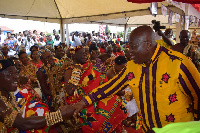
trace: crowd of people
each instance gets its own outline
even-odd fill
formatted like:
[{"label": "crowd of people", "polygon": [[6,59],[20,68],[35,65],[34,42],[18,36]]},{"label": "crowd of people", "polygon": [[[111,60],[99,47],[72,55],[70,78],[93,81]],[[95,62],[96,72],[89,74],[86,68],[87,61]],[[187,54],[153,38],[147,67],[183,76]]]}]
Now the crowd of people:
[{"label": "crowd of people", "polygon": [[[60,42],[60,38],[54,29],[53,35],[46,36],[41,32],[39,36],[36,31],[31,32],[25,31],[17,37],[17,42],[12,38],[11,33],[7,33],[7,37],[1,47],[0,60],[0,131],[4,133],[9,132],[58,132],[111,133],[115,132],[117,133],[126,132],[125,127],[131,127],[137,130],[142,128],[143,132],[150,133],[173,123],[195,121],[200,120],[200,55],[200,40],[194,30],[191,37],[190,32],[186,30],[181,31],[180,36],[180,44],[171,39],[173,33],[172,29],[166,29],[164,33],[160,30],[155,33],[151,27],[147,26],[140,26],[132,31],[127,42],[122,42],[118,36],[112,38],[107,32],[105,35],[74,32],[72,36],[72,43],[69,45]],[[17,51],[13,56],[7,54],[9,50]],[[156,34],[163,38],[160,40],[155,40]],[[197,122],[192,125],[200,123]]]}]

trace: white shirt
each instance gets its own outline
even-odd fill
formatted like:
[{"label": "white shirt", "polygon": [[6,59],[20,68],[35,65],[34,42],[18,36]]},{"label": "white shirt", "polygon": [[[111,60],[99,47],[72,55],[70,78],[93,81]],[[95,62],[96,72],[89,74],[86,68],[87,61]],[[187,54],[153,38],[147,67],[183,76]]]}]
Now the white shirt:
[{"label": "white shirt", "polygon": [[53,46],[54,48],[54,46],[58,46],[59,45],[61,41],[59,40],[60,41],[56,40],[55,39]]},{"label": "white shirt", "polygon": [[74,47],[81,45],[82,45],[80,38],[74,35],[74,39],[73,46]]}]

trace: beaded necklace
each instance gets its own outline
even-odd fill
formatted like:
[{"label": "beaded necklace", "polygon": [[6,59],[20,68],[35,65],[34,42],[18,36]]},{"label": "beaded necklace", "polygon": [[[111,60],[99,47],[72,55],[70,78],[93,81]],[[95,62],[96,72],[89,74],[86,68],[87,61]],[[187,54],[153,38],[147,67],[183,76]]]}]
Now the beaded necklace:
[{"label": "beaded necklace", "polygon": [[113,65],[112,68],[114,72],[115,75],[117,75],[117,74],[114,67],[116,65]]}]

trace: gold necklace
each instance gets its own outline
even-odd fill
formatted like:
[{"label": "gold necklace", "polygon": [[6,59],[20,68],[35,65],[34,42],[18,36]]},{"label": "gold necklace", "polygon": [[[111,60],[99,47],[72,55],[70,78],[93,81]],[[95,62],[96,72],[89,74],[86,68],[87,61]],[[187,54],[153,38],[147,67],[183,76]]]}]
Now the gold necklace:
[{"label": "gold necklace", "polygon": [[19,108],[17,102],[15,101],[16,97],[15,97],[13,92],[10,92],[10,94],[11,98],[8,98],[12,100],[8,100],[4,95],[3,97],[0,90],[0,99],[5,103],[8,108],[4,111],[1,112],[5,112],[4,113],[10,109],[14,109],[13,108],[17,110],[18,112],[22,114],[22,109]]}]

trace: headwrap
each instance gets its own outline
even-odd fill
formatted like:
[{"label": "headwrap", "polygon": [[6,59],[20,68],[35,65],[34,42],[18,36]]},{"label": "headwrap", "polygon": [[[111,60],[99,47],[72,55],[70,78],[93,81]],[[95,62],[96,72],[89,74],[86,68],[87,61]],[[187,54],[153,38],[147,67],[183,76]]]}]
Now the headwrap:
[{"label": "headwrap", "polygon": [[38,53],[40,57],[46,52],[50,52],[51,54],[51,51],[47,48],[45,48],[40,50],[39,49]]},{"label": "headwrap", "polygon": [[84,46],[80,45],[75,47],[71,49],[70,50],[70,54],[73,55],[79,51],[79,50],[84,48],[82,47]]},{"label": "headwrap", "polygon": [[15,66],[13,60],[11,59],[8,59],[4,60],[0,60],[0,72],[1,72],[11,66]]}]

